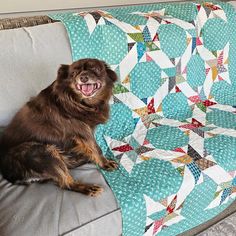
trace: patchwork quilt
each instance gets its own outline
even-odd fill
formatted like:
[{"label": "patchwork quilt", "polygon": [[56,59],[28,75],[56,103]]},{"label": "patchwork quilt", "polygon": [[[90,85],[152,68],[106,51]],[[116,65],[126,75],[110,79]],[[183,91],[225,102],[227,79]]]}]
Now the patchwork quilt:
[{"label": "patchwork quilt", "polygon": [[177,235],[212,218],[227,207],[236,198],[236,15],[232,7],[226,3],[201,1],[181,4],[152,4],[111,9],[50,15],[53,19],[61,20],[65,25],[69,36],[74,61],[87,56],[104,60],[116,71],[120,79],[114,89],[114,95],[111,101],[111,115],[108,123],[97,128],[96,138],[106,157],[114,159],[120,163],[119,170],[112,172],[102,172],[113,191],[121,207],[123,220],[123,236]]}]

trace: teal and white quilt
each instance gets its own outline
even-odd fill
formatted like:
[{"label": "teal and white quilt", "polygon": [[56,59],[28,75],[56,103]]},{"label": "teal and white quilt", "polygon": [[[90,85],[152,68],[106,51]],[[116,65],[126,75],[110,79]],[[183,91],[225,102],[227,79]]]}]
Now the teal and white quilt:
[{"label": "teal and white quilt", "polygon": [[104,60],[119,74],[120,81],[116,84],[111,102],[111,116],[108,123],[97,128],[96,137],[105,155],[121,163],[119,169],[113,172],[102,171],[113,191],[121,207],[123,220],[123,236],[177,235],[214,217],[228,206],[236,198],[236,15],[232,7],[225,3],[200,1],[180,4],[153,4],[120,8],[50,15],[55,19],[60,20],[65,24],[70,40],[74,61],[87,56]]}]

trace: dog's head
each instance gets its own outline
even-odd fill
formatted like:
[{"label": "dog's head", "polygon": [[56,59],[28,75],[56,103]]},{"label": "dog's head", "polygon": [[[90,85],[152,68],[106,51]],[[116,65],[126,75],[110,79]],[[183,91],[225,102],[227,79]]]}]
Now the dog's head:
[{"label": "dog's head", "polygon": [[61,84],[63,84],[67,87],[68,86],[83,100],[85,99],[89,101],[95,100],[99,98],[101,99],[99,100],[106,99],[105,96],[110,96],[112,91],[113,84],[117,80],[117,76],[115,72],[109,68],[109,67],[105,62],[95,59],[86,58],[88,59],[82,59],[75,62],[70,65],[61,65],[58,71],[57,81]]}]

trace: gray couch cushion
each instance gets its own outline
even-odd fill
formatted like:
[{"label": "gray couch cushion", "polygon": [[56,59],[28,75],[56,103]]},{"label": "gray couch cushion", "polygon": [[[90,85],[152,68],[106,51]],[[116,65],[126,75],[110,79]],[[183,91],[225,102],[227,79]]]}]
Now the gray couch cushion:
[{"label": "gray couch cushion", "polygon": [[13,185],[4,180],[0,176],[0,236],[30,236],[34,235],[43,236],[72,235],[103,235],[116,236],[121,235],[122,223],[120,210],[111,190],[98,170],[93,164],[88,164],[72,170],[72,174],[75,178],[85,182],[98,184],[104,187],[104,192],[96,198],[89,197],[78,193],[59,189],[58,187],[51,183],[45,183],[43,184],[35,183],[28,186],[19,186]]},{"label": "gray couch cushion", "polygon": [[70,46],[67,34],[64,26],[60,23],[53,23],[51,24],[42,25],[31,27],[0,31],[0,76],[0,126],[6,125],[19,108],[32,96],[34,96],[40,91],[51,83],[56,77],[57,70],[60,64],[72,63]]}]

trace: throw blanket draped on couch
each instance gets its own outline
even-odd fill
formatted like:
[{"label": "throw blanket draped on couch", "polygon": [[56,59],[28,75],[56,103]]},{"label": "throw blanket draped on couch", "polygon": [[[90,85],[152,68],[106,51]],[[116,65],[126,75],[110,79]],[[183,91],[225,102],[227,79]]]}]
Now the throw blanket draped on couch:
[{"label": "throw blanket draped on couch", "polygon": [[118,161],[121,167],[115,172],[103,172],[122,209],[124,236],[157,235],[177,235],[212,218],[228,206],[236,196],[236,106],[236,46],[236,16],[232,7],[225,3],[213,2],[199,2],[195,3],[171,4],[157,4],[98,10],[87,12],[55,14],[49,16],[64,23],[69,35],[74,60],[86,57],[98,58],[107,61],[119,76],[120,80],[116,85],[111,103],[111,116],[108,123],[98,127],[96,134],[97,140],[105,155]]}]

